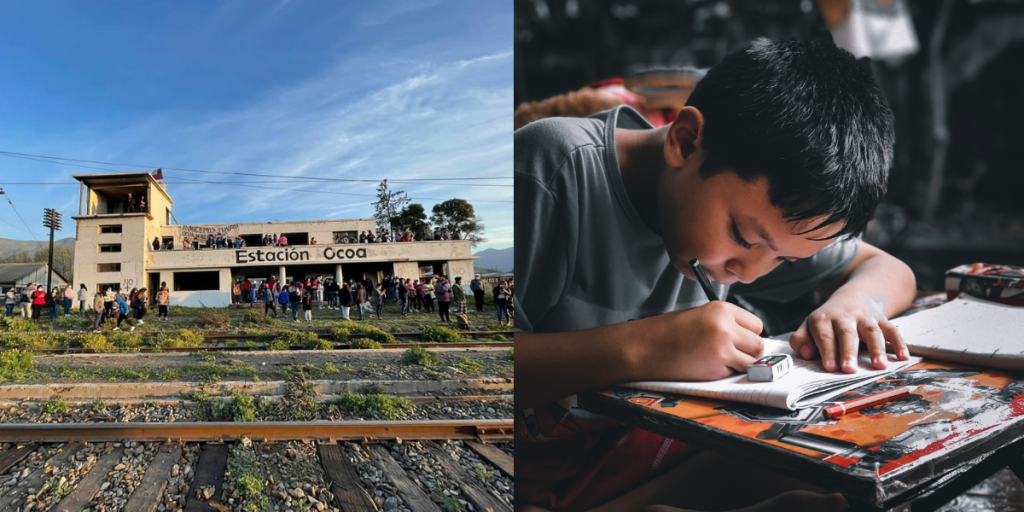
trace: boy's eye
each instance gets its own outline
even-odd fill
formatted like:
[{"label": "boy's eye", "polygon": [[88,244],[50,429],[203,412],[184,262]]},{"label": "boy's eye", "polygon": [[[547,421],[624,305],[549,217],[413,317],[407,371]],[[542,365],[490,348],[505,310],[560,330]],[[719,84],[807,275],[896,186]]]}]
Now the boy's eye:
[{"label": "boy's eye", "polygon": [[743,239],[734,220],[732,222],[732,234],[736,242],[743,247],[749,250],[753,245]]}]

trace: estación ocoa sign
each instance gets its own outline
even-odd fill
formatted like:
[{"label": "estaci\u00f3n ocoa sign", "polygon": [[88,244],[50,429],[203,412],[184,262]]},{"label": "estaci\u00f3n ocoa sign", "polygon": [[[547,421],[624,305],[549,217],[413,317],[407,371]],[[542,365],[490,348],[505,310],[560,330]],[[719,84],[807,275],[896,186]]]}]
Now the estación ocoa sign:
[{"label": "estaci\u00f3n ocoa sign", "polygon": [[365,248],[340,248],[327,247],[311,251],[307,249],[273,248],[248,250],[242,249],[235,251],[237,264],[261,263],[280,263],[310,261],[332,261],[366,259],[368,254]]}]

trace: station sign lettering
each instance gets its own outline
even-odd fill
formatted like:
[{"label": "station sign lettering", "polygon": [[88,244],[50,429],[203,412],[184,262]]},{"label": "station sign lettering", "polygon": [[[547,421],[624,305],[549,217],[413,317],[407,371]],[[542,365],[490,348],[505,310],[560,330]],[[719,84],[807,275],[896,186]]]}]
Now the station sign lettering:
[{"label": "station sign lettering", "polygon": [[349,249],[326,247],[315,251],[285,248],[248,250],[246,249],[236,250],[236,264],[261,263],[280,263],[310,261],[328,261],[343,260],[366,259],[368,254],[365,248]]}]

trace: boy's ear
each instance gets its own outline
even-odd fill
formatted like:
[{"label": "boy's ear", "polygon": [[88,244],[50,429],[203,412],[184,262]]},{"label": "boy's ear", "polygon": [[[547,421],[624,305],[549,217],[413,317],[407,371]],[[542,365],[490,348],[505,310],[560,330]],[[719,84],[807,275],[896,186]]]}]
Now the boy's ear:
[{"label": "boy's ear", "polygon": [[665,143],[665,157],[667,162],[671,167],[680,168],[694,157],[699,157],[701,140],[704,121],[702,113],[694,107],[688,106],[681,109],[676,118],[670,126]]}]

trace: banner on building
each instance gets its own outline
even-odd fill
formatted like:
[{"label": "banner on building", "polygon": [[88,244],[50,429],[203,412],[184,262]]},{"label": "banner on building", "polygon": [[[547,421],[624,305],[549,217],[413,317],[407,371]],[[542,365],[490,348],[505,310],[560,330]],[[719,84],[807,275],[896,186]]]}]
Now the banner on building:
[{"label": "banner on building", "polygon": [[218,236],[235,238],[238,234],[239,228],[239,223],[227,225],[210,225],[194,226],[184,225],[180,227],[182,237],[192,240],[197,239],[204,242],[210,236],[216,237]]}]

